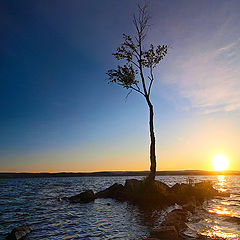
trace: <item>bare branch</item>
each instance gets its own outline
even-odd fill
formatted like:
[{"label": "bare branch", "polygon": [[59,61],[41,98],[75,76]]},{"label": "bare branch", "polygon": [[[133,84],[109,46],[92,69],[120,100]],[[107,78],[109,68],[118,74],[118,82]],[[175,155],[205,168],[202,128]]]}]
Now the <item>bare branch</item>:
[{"label": "bare branch", "polygon": [[125,104],[127,101],[128,96],[132,93],[132,88],[128,93],[125,98]]},{"label": "bare branch", "polygon": [[136,91],[144,96],[146,95],[142,92],[142,91],[138,89],[133,87],[132,85],[130,88]]},{"label": "bare branch", "polygon": [[149,77],[150,81],[149,87],[148,90],[148,96],[150,96],[150,95],[152,84],[154,80],[153,72],[152,65],[150,68],[150,76],[152,77]]}]

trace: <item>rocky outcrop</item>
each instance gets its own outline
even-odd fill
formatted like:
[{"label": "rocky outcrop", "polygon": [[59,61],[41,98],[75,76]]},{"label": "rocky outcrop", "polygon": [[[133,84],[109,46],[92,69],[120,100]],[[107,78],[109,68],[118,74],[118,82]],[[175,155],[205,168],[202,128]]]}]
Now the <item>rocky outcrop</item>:
[{"label": "rocky outcrop", "polygon": [[15,228],[11,231],[12,232],[8,234],[6,238],[8,240],[20,240],[24,239],[27,235],[28,234],[32,231],[32,229],[26,225],[22,225],[24,226],[20,226]]},{"label": "rocky outcrop", "polygon": [[95,200],[96,197],[95,196],[94,192],[91,190],[86,190],[86,191],[74,196],[69,197],[68,200],[71,203],[88,203]]},{"label": "rocky outcrop", "polygon": [[119,200],[126,200],[125,193],[125,189],[123,185],[122,184],[118,184],[116,183],[114,184],[108,188],[104,190],[97,193],[96,192],[96,197],[99,198],[111,198]]},{"label": "rocky outcrop", "polygon": [[134,179],[127,179],[124,186],[116,183],[109,187],[95,194],[91,189],[77,195],[67,198],[68,201],[72,203],[87,203],[92,201],[97,198],[110,198],[122,201],[128,201],[141,207],[154,209],[167,207],[176,203],[182,206],[182,209],[176,209],[170,212],[166,215],[165,219],[159,227],[152,229],[151,236],[149,240],[160,239],[164,240],[165,239],[173,240],[178,239],[183,239],[184,236],[183,231],[187,228],[186,221],[190,215],[195,212],[196,207],[201,206],[203,201],[217,196],[224,196],[219,192],[213,188],[212,183],[208,181],[204,181],[196,184],[192,183],[184,184],[185,183],[180,184],[178,183],[171,187],[171,188],[165,184],[159,181],[150,181],[147,179],[140,180]]},{"label": "rocky outcrop", "polygon": [[159,181],[150,181],[146,179],[142,180],[132,179],[127,179],[124,186],[116,183],[106,189],[99,192],[94,195],[93,190],[88,190],[75,196],[68,198],[68,201],[74,203],[78,202],[83,203],[87,203],[92,201],[96,198],[111,198],[123,201],[129,201],[135,204],[153,208],[158,207],[164,207],[172,205],[176,203],[182,205],[184,209],[189,211],[193,213],[197,205],[201,205],[204,200],[221,195],[218,191],[213,188],[210,182],[204,182],[193,184],[194,183],[184,184],[176,184],[170,188],[165,184]]}]

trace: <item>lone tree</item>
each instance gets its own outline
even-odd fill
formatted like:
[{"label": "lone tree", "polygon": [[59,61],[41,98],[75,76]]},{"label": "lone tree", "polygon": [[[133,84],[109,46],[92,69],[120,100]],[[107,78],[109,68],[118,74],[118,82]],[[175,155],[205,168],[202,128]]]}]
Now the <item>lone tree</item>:
[{"label": "lone tree", "polygon": [[147,49],[144,48],[144,41],[146,37],[149,27],[149,23],[150,17],[147,10],[147,4],[142,5],[144,6],[138,5],[138,14],[133,16],[133,22],[136,32],[133,38],[127,34],[123,34],[123,42],[113,55],[117,59],[124,63],[122,65],[118,65],[116,69],[112,69],[107,72],[109,83],[115,83],[129,90],[127,96],[133,91],[134,91],[142,95],[145,99],[149,108],[149,112],[150,116],[149,120],[150,132],[150,137],[151,141],[150,146],[150,173],[148,179],[153,180],[155,179],[156,171],[155,137],[154,130],[153,118],[154,114],[153,105],[150,99],[152,85],[154,81],[154,77],[153,70],[159,63],[167,53],[168,47],[167,45],[159,45],[155,47],[151,43],[149,48]]}]

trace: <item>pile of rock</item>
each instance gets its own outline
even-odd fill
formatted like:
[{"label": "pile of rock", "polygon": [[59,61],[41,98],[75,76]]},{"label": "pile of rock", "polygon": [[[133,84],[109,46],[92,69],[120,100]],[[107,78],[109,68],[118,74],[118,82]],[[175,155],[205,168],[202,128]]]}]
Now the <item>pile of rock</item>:
[{"label": "pile of rock", "polygon": [[[119,184],[116,183],[102,191],[95,194],[92,190],[88,190],[78,195],[67,198],[70,203],[84,203],[93,201],[97,198],[111,198],[122,201],[129,201],[135,204],[149,206],[152,208],[159,207],[164,207],[172,205],[176,203],[182,206],[182,209],[176,209],[168,213],[160,226],[152,229],[150,240],[158,239],[167,240],[183,239],[182,237],[182,233],[186,228],[186,222],[189,216],[194,213],[197,206],[201,206],[204,200],[218,196],[222,196],[222,193],[213,188],[211,182],[207,181],[194,184],[193,183],[183,184],[175,184],[174,186],[170,187],[159,181],[154,181],[150,182],[143,180],[130,179],[126,180],[125,185]],[[226,195],[230,193],[223,193]]]},{"label": "pile of rock", "polygon": [[186,228],[186,222],[188,218],[191,214],[188,210],[184,209],[175,209],[167,214],[163,223],[158,227],[153,228],[151,232],[151,238],[149,239],[153,239],[152,238],[165,240],[170,239],[174,240],[179,238],[181,234]]},{"label": "pile of rock", "polygon": [[190,211],[194,210],[194,205],[201,205],[204,200],[217,196],[222,194],[213,188],[210,182],[203,182],[195,184],[176,184],[170,188],[170,187],[163,183],[159,181],[148,182],[144,180],[129,179],[125,181],[125,185],[115,183],[111,186],[95,194],[92,190],[88,190],[84,192],[77,195],[66,198],[69,202],[74,203],[87,203],[93,201],[97,198],[110,198],[122,201],[129,201],[136,204],[141,205],[146,205],[154,207],[159,206],[165,207],[176,203],[184,206],[184,208]]}]

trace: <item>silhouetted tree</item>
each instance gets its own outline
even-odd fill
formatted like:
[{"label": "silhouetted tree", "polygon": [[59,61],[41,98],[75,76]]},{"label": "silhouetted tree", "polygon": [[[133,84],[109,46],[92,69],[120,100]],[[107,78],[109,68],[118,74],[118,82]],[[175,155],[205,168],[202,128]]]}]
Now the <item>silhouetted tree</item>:
[{"label": "silhouetted tree", "polygon": [[138,14],[133,16],[133,22],[136,32],[136,33],[133,39],[130,35],[123,34],[123,42],[117,50],[113,55],[117,60],[123,60],[124,64],[122,65],[118,65],[116,69],[112,69],[107,72],[109,79],[108,79],[110,83],[116,83],[124,88],[130,90],[127,96],[133,91],[135,91],[143,96],[145,99],[149,108],[150,117],[149,121],[150,131],[150,137],[151,141],[150,146],[150,164],[151,162],[150,170],[149,179],[154,181],[156,172],[155,136],[154,131],[153,117],[154,115],[153,104],[151,103],[150,96],[152,85],[154,81],[154,77],[153,70],[159,63],[167,53],[168,47],[167,45],[159,45],[155,47],[151,43],[149,49],[144,49],[144,41],[146,37],[149,26],[149,21],[150,17],[147,10],[147,4],[142,5],[144,6],[138,5]]}]

